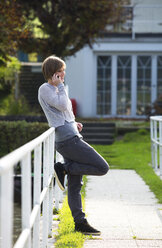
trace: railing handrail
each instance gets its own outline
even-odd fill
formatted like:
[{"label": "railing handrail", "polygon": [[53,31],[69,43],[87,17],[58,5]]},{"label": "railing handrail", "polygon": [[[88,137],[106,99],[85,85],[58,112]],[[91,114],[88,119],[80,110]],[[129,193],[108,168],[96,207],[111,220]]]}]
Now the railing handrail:
[{"label": "railing handrail", "polygon": [[157,174],[161,176],[159,177],[162,177],[162,116],[151,116],[150,118],[150,122],[151,146],[152,162],[152,166]]},{"label": "railing handrail", "polygon": [[157,8],[162,7],[162,4],[140,4],[138,3],[136,4],[132,5],[134,4],[123,5],[124,8],[130,8],[128,7],[133,8]]},{"label": "railing handrail", "polygon": [[162,116],[151,116],[150,118],[151,120],[160,121],[161,123],[162,119]]},{"label": "railing handrail", "polygon": [[[162,10],[162,4],[144,4],[136,3],[134,4],[129,4],[123,5],[123,9],[127,11],[129,13],[125,13],[125,19],[123,22],[119,22],[113,25],[113,24],[108,25],[108,30],[112,31],[110,32],[127,33],[132,34],[132,38],[134,41],[136,34],[147,33],[151,33],[155,34],[158,33],[162,33],[161,25],[162,21],[162,19],[158,9]],[[142,14],[146,11],[150,12],[154,14],[149,13],[147,18]],[[140,25],[142,23],[143,27]],[[157,13],[155,12],[158,11]]]},{"label": "railing handrail", "polygon": [[12,152],[4,156],[5,157],[0,158],[0,174],[8,170],[12,167],[24,156],[29,152],[31,152],[39,143],[43,142],[43,140],[47,138],[54,130],[54,128],[52,127],[39,136],[31,141],[30,141],[22,146],[18,148]]},{"label": "railing handrail", "polygon": [[[14,166],[20,162],[22,175],[21,180],[21,188],[22,210],[21,218],[22,230],[13,248],[35,247],[40,248],[40,227],[39,227],[41,218],[42,218],[42,247],[45,248],[48,244],[48,236],[52,235],[53,195],[54,169],[54,154],[55,150],[54,146],[55,138],[55,128],[51,127],[41,135],[5,156],[0,159],[0,235],[0,244],[4,248],[12,248],[13,210],[13,182]],[[61,196],[58,189],[55,188],[55,205],[57,209],[59,207],[58,200]],[[34,169],[33,194],[33,208],[31,205],[32,199],[31,182],[32,164]],[[63,159],[60,154],[56,153],[56,162]],[[43,187],[41,190],[41,171],[43,167]],[[43,209],[42,216],[40,219],[41,208],[43,204]],[[33,230],[33,238],[31,238],[31,230]],[[34,161],[32,158],[32,153],[34,156]]]}]

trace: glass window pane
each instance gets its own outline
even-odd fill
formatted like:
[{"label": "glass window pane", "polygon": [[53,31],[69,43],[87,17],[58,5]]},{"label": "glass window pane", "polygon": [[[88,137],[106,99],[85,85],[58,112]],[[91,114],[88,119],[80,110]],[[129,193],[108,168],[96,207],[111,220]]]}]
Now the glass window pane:
[{"label": "glass window pane", "polygon": [[148,79],[152,78],[151,77],[151,71],[149,67],[148,69],[146,69],[145,73],[145,77]]},{"label": "glass window pane", "polygon": [[103,72],[102,68],[98,68],[98,76],[99,80],[101,78],[103,78]]},{"label": "glass window pane", "polygon": [[146,115],[148,107],[151,105],[151,56],[138,56],[137,59],[137,115]]},{"label": "glass window pane", "polygon": [[110,69],[106,67],[105,70],[105,76],[109,81],[111,78],[111,74]]},{"label": "glass window pane", "polygon": [[118,65],[117,74],[117,114],[120,115],[130,115],[131,113],[131,100],[130,102],[131,94],[131,56],[118,56],[117,67]]},{"label": "glass window pane", "polygon": [[111,113],[111,73],[111,56],[98,56],[97,61],[97,114],[100,115],[110,115]]}]

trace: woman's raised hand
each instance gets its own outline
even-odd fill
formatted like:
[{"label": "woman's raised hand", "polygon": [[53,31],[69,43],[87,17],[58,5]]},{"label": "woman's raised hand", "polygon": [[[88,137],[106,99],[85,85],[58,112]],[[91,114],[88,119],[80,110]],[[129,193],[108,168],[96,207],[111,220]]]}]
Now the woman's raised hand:
[{"label": "woman's raised hand", "polygon": [[58,73],[55,73],[52,77],[52,82],[56,87],[59,83],[63,83],[64,82],[63,78],[62,80]]}]

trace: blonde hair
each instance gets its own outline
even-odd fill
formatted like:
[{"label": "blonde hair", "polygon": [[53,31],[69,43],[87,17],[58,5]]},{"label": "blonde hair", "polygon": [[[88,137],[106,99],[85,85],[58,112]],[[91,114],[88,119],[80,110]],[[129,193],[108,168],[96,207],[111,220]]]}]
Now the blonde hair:
[{"label": "blonde hair", "polygon": [[45,78],[47,80],[51,79],[54,73],[55,73],[61,69],[66,69],[66,65],[64,61],[60,58],[53,55],[48,57],[43,61],[42,66],[42,71]]}]

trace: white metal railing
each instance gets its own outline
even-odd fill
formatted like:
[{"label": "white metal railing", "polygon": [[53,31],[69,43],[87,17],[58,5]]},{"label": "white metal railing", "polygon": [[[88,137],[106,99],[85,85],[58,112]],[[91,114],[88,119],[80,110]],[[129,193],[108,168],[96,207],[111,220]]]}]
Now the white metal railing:
[{"label": "white metal railing", "polygon": [[152,162],[152,166],[160,177],[162,177],[162,116],[153,116],[151,117],[150,118],[151,139],[151,144]]},{"label": "white metal railing", "polygon": [[136,34],[143,33],[162,33],[162,14],[161,16],[162,8],[162,4],[152,3],[154,4],[143,4],[139,2],[141,1],[136,1],[136,3],[131,5],[123,5],[124,11],[125,20],[118,23],[107,25],[107,29],[112,32],[127,33],[131,33],[132,37],[132,39],[136,39]]},{"label": "white metal railing", "polygon": [[[25,247],[29,248],[34,247],[32,248],[47,247],[48,237],[52,235],[52,226],[53,204],[53,193],[54,171],[53,164],[54,166],[54,152],[55,130],[54,128],[50,128],[40,136],[26,144],[0,159],[0,248],[9,248],[13,247],[13,242],[12,240],[13,234],[13,171],[16,164],[20,162],[21,166],[21,175],[22,173],[21,182],[21,209],[22,231],[14,245],[14,248],[21,248]],[[31,166],[32,154],[34,151],[34,173],[33,208],[31,209],[32,194],[31,191]],[[43,167],[43,188],[41,192],[41,171]],[[40,220],[42,223],[42,240],[40,243]],[[57,156],[57,161],[62,158],[58,155]],[[56,200],[56,206],[58,209],[58,200]],[[42,216],[41,216],[41,206],[43,207]]]},{"label": "white metal railing", "polygon": [[161,14],[162,10],[162,4],[142,4],[138,3],[140,4],[135,4],[133,8],[133,12],[132,29],[132,39],[136,39],[135,38],[136,33],[162,33],[162,26],[161,28],[162,20]]}]

